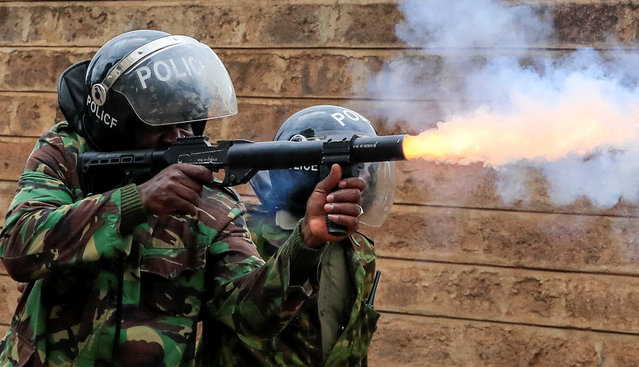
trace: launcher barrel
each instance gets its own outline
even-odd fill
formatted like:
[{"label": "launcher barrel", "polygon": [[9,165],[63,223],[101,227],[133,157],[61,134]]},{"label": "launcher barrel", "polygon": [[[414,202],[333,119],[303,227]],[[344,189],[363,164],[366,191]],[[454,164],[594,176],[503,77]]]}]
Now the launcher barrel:
[{"label": "launcher barrel", "polygon": [[173,163],[186,163],[205,166],[213,171],[225,170],[223,185],[230,186],[247,183],[257,171],[263,170],[284,169],[302,166],[319,165],[326,167],[336,163],[344,167],[359,163],[404,160],[403,145],[404,135],[361,137],[355,135],[351,139],[322,141],[318,140],[297,142],[285,141],[254,142],[246,140],[219,140],[216,145],[210,144],[206,136],[179,138],[169,149],[156,151],[146,150],[111,152],[86,152],[80,155],[78,163],[85,192],[101,192],[128,182],[138,182],[143,179],[148,179],[152,174]]},{"label": "launcher barrel", "polygon": [[258,170],[284,169],[304,165],[339,163],[346,164],[351,164],[363,162],[377,162],[401,160],[405,159],[402,147],[404,135],[392,135],[390,136],[361,137],[356,136],[349,140],[337,141],[306,141],[302,142],[282,141],[233,144],[228,151],[228,163],[230,167],[252,168]]}]

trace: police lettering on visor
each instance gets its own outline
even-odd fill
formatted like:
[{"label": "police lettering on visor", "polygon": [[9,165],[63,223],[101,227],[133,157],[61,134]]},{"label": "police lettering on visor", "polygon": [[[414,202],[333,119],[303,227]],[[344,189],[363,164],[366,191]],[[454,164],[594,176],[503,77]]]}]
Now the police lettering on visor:
[{"label": "police lettering on visor", "polygon": [[148,66],[141,66],[135,70],[142,89],[147,89],[147,85],[146,81],[152,77],[164,82],[169,81],[172,79],[179,79],[188,76],[203,76],[204,66],[199,59],[192,57],[182,57],[175,59],[171,58],[164,60],[155,61]]},{"label": "police lettering on visor", "polygon": [[117,81],[113,83],[112,89],[126,99],[139,119],[148,125],[162,125],[213,119],[237,114],[237,105],[233,85],[226,69],[219,58],[208,46],[200,44],[182,44],[177,46],[162,49],[141,60],[123,72]]}]

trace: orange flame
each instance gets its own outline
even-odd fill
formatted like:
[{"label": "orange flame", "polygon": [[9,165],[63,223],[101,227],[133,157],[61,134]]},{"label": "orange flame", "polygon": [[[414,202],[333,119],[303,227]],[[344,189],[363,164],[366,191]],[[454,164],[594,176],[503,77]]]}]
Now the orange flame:
[{"label": "orange flame", "polygon": [[473,145],[473,137],[461,133],[455,136],[445,136],[436,132],[426,131],[417,136],[406,136],[403,141],[403,151],[406,159],[422,158],[427,160],[444,161],[452,162],[462,160],[470,155],[469,152],[477,150]]},{"label": "orange flame", "polygon": [[487,165],[498,166],[522,160],[542,159],[546,161],[554,161],[569,155],[583,156],[601,148],[612,147],[623,149],[639,140],[639,106],[628,105],[621,108],[600,98],[588,98],[588,99],[563,103],[553,106],[543,105],[530,100],[520,101],[520,113],[506,114],[497,114],[481,108],[471,115],[455,116],[447,122],[440,122],[436,129],[427,130],[416,136],[405,136],[403,143],[403,149],[406,159],[420,158],[441,162],[457,164],[468,164],[474,162],[482,162]]}]

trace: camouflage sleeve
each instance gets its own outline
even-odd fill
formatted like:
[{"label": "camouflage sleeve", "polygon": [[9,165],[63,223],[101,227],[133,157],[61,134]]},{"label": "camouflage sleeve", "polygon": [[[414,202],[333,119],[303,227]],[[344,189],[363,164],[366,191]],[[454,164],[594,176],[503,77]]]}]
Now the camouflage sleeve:
[{"label": "camouflage sleeve", "polygon": [[131,236],[122,237],[118,233],[121,210],[122,188],[104,194],[83,198],[79,188],[76,164],[78,149],[74,144],[73,136],[49,132],[39,139],[33,151],[27,160],[26,167],[19,179],[17,191],[8,211],[5,224],[0,235],[0,256],[9,274],[18,281],[27,281],[43,277],[52,270],[85,262],[91,262],[104,257],[113,257],[129,252],[132,240]]},{"label": "camouflage sleeve", "polygon": [[260,258],[255,246],[251,241],[242,215],[244,211],[242,203],[233,211],[235,216],[217,242],[211,248],[216,263],[214,276],[215,290],[207,304],[211,313],[219,320],[234,330],[246,341],[253,338],[262,339],[275,335],[282,330],[303,304],[317,289],[309,282],[309,275],[316,271],[322,250],[308,248],[304,243],[298,226],[290,238],[271,259],[265,262]]},{"label": "camouflage sleeve", "polygon": [[293,230],[287,230],[283,229],[275,223],[276,214],[274,210],[266,210],[261,208],[257,205],[246,205],[247,211],[245,218],[247,224],[253,241],[256,245],[259,252],[263,259],[270,259],[292,234]]}]

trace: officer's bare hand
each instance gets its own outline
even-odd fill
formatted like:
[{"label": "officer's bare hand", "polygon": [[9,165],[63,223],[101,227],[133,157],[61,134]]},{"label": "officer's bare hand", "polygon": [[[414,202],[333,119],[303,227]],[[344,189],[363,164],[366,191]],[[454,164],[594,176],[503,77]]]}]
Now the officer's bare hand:
[{"label": "officer's bare hand", "polygon": [[[326,223],[326,214],[334,222],[345,227],[349,236],[358,229],[362,192],[366,187],[366,181],[359,177],[341,179],[342,171],[340,165],[334,164],[328,177],[317,184],[307,203],[306,214],[301,227],[304,242],[310,247],[319,247],[327,241],[339,241],[347,236],[339,237],[329,235]],[[337,191],[331,191],[337,186]]]},{"label": "officer's bare hand", "polygon": [[174,164],[161,171],[148,181],[138,186],[142,202],[148,214],[156,214],[160,215],[167,214],[174,212],[179,212],[196,215],[202,189],[203,185],[213,181],[213,174],[205,167],[187,164]]}]

